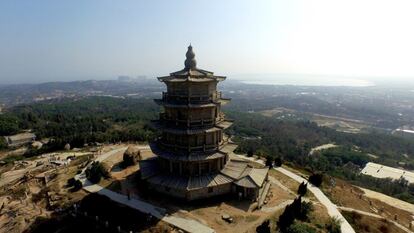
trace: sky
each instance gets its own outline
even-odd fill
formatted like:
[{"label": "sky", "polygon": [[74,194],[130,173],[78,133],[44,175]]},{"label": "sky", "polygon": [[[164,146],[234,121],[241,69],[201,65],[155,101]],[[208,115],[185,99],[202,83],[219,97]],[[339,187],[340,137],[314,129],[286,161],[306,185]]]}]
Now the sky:
[{"label": "sky", "polygon": [[385,78],[407,80],[414,79],[414,1],[383,0],[306,0],[232,1],[157,1],[73,0],[69,1],[43,0],[1,0],[0,5],[0,83],[13,83],[115,78],[119,75],[145,75],[150,76],[165,75],[183,68],[187,46],[192,43],[199,67],[223,75],[268,74],[301,74]]}]

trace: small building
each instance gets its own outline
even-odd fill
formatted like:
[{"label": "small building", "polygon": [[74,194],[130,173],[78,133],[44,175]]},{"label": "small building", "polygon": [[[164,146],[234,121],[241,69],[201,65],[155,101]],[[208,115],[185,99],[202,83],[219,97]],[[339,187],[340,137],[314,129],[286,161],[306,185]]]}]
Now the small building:
[{"label": "small building", "polygon": [[36,138],[35,134],[27,132],[26,133],[22,133],[14,135],[9,136],[5,136],[6,142],[7,142],[9,147],[16,147],[20,146],[34,142]]}]

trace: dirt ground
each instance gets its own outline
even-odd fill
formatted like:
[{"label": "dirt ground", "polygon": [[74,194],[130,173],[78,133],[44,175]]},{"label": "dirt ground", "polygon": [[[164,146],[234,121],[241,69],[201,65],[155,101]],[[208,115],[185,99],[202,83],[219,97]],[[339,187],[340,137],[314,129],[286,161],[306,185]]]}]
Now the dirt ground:
[{"label": "dirt ground", "polygon": [[397,227],[392,223],[389,222],[385,219],[381,219],[358,214],[354,212],[342,212],[342,213],[347,220],[354,228],[356,232],[361,233],[406,233],[406,232]]},{"label": "dirt ground", "polygon": [[[413,214],[408,211],[400,209],[394,206],[381,201],[377,199],[368,197],[364,195],[364,191],[357,187],[353,186],[346,182],[338,179],[336,179],[336,185],[334,188],[325,190],[324,191],[329,197],[333,202],[340,206],[352,208],[380,215],[388,219],[391,219],[396,221],[405,227],[409,227],[410,222],[414,220],[413,218]],[[397,214],[397,220],[394,219]]]}]

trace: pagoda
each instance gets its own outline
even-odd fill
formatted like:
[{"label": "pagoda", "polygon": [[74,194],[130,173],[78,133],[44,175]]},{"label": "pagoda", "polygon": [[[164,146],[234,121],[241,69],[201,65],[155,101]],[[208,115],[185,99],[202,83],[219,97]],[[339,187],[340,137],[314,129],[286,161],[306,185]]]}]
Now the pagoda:
[{"label": "pagoda", "polygon": [[[163,108],[158,120],[152,122],[159,131],[159,136],[156,141],[150,144],[152,152],[157,156],[152,159],[140,161],[141,178],[147,181],[150,188],[169,195],[190,200],[204,198],[234,192],[243,192],[242,195],[257,198],[260,190],[267,179],[267,169],[255,169],[248,166],[246,162],[237,161],[230,161],[228,145],[228,137],[222,132],[233,123],[226,119],[220,108],[231,99],[223,98],[222,93],[217,90],[218,82],[226,80],[225,76],[216,76],[211,72],[197,68],[195,57],[191,44],[186,53],[185,68],[167,76],[158,78],[159,81],[165,83],[167,91],[162,93],[162,98],[154,101]],[[251,179],[246,184],[245,179]]]}]

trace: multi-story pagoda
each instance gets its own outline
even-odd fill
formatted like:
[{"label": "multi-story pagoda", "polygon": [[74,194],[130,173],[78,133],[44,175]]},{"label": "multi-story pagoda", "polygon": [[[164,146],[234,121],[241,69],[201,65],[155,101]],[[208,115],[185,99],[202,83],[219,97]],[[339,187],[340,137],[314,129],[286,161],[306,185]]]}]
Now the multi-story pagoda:
[{"label": "multi-story pagoda", "polygon": [[[190,44],[187,51],[184,69],[173,73],[165,77],[159,77],[158,80],[165,83],[168,91],[162,94],[162,99],[156,99],[155,102],[163,107],[164,111],[160,115],[159,120],[153,122],[160,132],[160,136],[150,147],[157,157],[152,160],[140,161],[141,177],[147,181],[151,188],[170,195],[191,200],[228,193],[233,191],[245,196],[256,198],[259,196],[259,190],[266,181],[268,169],[255,169],[250,167],[244,162],[229,161],[229,152],[225,149],[228,139],[222,131],[231,126],[231,122],[227,120],[221,110],[222,105],[228,102],[217,89],[217,84],[226,78],[222,76],[216,76],[211,72],[197,68],[196,64],[195,55]],[[238,188],[236,187],[238,183],[242,185]]]}]

